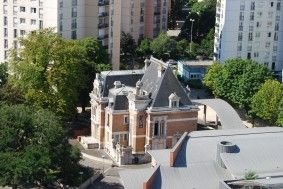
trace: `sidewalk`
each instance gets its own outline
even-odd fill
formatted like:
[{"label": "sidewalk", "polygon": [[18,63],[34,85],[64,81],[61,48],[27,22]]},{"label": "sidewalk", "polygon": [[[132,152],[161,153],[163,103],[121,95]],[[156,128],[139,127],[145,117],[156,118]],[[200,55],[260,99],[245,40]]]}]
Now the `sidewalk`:
[{"label": "sidewalk", "polygon": [[110,157],[104,150],[98,149],[87,149],[83,148],[83,147],[79,142],[79,141],[75,139],[71,139],[70,141],[69,139],[69,143],[74,146],[78,147],[81,152],[82,156],[89,159],[96,161],[98,161],[102,163],[104,162],[106,164],[112,165],[113,163],[112,159]]}]

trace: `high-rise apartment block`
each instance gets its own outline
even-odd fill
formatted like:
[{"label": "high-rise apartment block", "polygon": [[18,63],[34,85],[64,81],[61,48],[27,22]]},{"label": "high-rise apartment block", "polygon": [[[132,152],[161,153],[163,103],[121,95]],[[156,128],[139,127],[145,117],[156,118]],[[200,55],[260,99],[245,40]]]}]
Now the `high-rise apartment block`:
[{"label": "high-rise apartment block", "polygon": [[113,69],[115,70],[119,69],[120,55],[120,50],[121,32],[123,32],[131,34],[136,42],[140,39],[145,37],[150,38],[156,37],[160,31],[167,31],[167,25],[168,15],[171,5],[171,0],[111,0],[110,5],[110,17],[109,22],[110,24],[109,44],[109,52],[111,56],[111,60],[113,65]]},{"label": "high-rise apartment block", "polygon": [[226,60],[226,59],[239,57],[245,59],[251,59],[259,63],[267,66],[270,70],[277,71],[282,71],[283,53],[283,13],[281,5],[282,4],[281,0],[217,0],[216,15],[215,37],[214,52],[214,58],[222,62]]},{"label": "high-rise apartment block", "polygon": [[0,22],[2,25],[0,28],[0,62],[6,61],[8,57],[8,50],[11,48],[18,48],[17,38],[23,36],[29,32],[35,30],[42,28],[53,28],[65,38],[74,39],[86,37],[90,36],[95,37],[107,48],[110,55],[114,70],[119,69],[120,59],[120,48],[121,32],[130,33],[136,41],[144,37],[154,38],[161,31],[167,31],[167,18],[171,3],[171,0],[82,0],[1,0],[0,5]]},{"label": "high-rise apartment block", "polygon": [[8,50],[12,48],[19,48],[17,38],[21,37],[34,30],[51,27],[53,29],[64,37],[72,39],[81,38],[87,36],[98,36],[98,21],[99,17],[98,10],[99,12],[97,0],[50,0],[46,1],[42,0],[1,0],[0,5],[2,5],[0,9],[0,22],[2,25],[0,28],[0,62],[6,61],[8,57]]}]

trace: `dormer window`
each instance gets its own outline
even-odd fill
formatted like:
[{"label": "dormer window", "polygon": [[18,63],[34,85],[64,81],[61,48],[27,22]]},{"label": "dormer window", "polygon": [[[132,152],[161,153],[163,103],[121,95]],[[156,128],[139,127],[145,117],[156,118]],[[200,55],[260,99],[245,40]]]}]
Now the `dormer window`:
[{"label": "dormer window", "polygon": [[179,107],[179,103],[180,97],[177,96],[176,93],[170,93],[172,94],[168,97],[169,99],[169,107],[172,108],[178,108]]}]

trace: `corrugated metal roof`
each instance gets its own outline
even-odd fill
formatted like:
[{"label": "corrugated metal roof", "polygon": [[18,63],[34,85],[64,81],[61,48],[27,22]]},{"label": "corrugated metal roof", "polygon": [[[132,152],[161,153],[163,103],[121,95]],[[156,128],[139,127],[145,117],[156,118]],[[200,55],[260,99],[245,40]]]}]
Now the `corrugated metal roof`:
[{"label": "corrugated metal roof", "polygon": [[245,128],[245,127],[237,112],[236,112],[232,106],[225,101],[221,99],[201,99],[199,100],[192,100],[193,103],[197,104],[201,104],[206,105],[212,108],[217,114],[217,115],[221,121],[222,129],[234,129]]}]

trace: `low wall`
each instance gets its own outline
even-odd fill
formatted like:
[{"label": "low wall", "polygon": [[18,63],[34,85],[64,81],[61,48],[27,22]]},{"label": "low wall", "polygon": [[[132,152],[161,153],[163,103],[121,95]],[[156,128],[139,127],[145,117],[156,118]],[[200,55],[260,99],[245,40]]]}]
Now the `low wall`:
[{"label": "low wall", "polygon": [[176,158],[179,152],[183,142],[186,138],[188,134],[188,132],[185,132],[179,140],[171,150],[170,152],[170,156],[169,159],[170,157],[169,163],[170,161],[170,167],[174,167],[174,164],[176,160]]},{"label": "low wall", "polygon": [[142,189],[151,189],[155,178],[157,174],[157,171],[160,171],[160,165],[157,165],[155,168],[154,173],[153,171],[152,175],[148,178],[149,179],[144,182],[143,183]]}]

